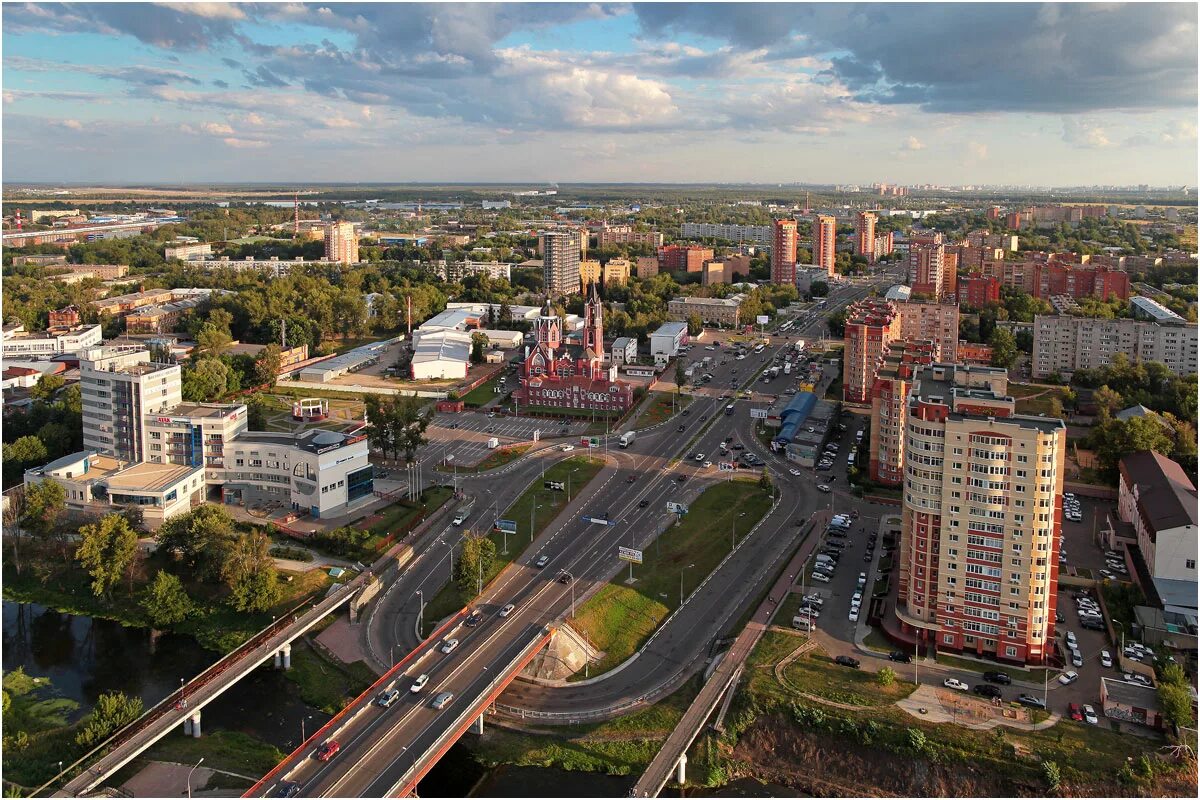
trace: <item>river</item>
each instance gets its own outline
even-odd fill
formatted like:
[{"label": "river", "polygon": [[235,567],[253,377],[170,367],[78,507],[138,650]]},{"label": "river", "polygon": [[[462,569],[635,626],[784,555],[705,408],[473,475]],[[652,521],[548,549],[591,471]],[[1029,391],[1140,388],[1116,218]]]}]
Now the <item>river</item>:
[{"label": "river", "polygon": [[[192,637],[163,633],[153,639],[148,629],[124,627],[115,622],[62,613],[34,604],[3,601],[3,671],[22,667],[29,676],[48,678],[56,693],[80,703],[73,720],[87,714],[101,693],[117,691],[141,698],[147,709],[178,688],[181,679],[189,680],[217,660],[218,655],[199,646]],[[500,767],[489,771],[472,758],[468,744],[456,744],[418,786],[419,795],[433,797],[583,797],[626,797],[636,778],[535,767]],[[267,667],[256,670],[203,709],[205,731],[230,730],[248,734],[288,752],[300,742],[302,721],[308,734],[329,719],[328,715],[303,703],[296,686],[279,671]],[[720,790],[689,791],[688,796],[763,797],[794,795],[782,787],[764,787],[751,781],[739,781]]]}]

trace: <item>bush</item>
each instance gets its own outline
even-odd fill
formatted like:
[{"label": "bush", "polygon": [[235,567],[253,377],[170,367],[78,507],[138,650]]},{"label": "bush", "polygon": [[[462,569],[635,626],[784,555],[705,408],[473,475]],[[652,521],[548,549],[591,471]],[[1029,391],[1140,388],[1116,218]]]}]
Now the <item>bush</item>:
[{"label": "bush", "polygon": [[272,557],[277,558],[305,562],[310,562],[314,559],[312,554],[307,549],[277,545],[269,548],[269,553]]},{"label": "bush", "polygon": [[1042,772],[1049,792],[1055,792],[1059,789],[1061,782],[1061,772],[1055,761],[1043,761],[1041,765]]},{"label": "bush", "polygon": [[884,687],[890,686],[896,681],[896,673],[889,667],[885,666],[879,670],[876,676],[876,679],[879,684]]}]

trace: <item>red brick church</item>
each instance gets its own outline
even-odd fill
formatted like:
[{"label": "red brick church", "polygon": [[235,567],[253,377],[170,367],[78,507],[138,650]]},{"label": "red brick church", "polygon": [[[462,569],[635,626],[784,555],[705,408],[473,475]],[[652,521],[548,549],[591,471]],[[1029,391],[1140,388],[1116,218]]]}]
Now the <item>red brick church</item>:
[{"label": "red brick church", "polygon": [[563,321],[552,311],[548,299],[535,323],[535,344],[527,350],[522,370],[522,386],[514,394],[520,405],[583,410],[625,411],[633,404],[633,389],[631,385],[616,379],[616,367],[606,355],[604,348],[602,304],[593,284],[589,286],[585,305],[582,344],[569,343],[563,333]]}]

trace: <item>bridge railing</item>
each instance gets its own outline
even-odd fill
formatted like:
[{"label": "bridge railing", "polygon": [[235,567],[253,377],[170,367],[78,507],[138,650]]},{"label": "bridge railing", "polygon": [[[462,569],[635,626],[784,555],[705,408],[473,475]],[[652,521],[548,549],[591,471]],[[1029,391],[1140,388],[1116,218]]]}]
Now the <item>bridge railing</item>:
[{"label": "bridge railing", "polygon": [[199,674],[184,686],[173,691],[137,719],[115,732],[108,738],[79,758],[33,792],[34,797],[60,781],[98,753],[105,751],[110,752],[122,745],[186,701],[187,693],[201,689],[279,632],[295,623],[300,618],[300,612],[308,606],[313,610],[339,604],[351,591],[352,582],[343,586],[335,594],[313,604],[311,600],[298,604]]}]

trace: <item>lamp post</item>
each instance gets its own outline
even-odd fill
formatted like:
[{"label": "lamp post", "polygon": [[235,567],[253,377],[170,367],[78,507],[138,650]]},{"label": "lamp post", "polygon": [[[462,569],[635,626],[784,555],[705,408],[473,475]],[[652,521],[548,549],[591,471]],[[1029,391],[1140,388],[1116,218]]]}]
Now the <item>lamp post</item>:
[{"label": "lamp post", "polygon": [[445,543],[449,550],[450,572],[450,577],[453,581],[453,543]]},{"label": "lamp post", "polygon": [[301,717],[301,739],[300,741],[301,747],[307,739],[306,732],[306,721],[314,717],[311,715],[305,715]]},{"label": "lamp post", "polygon": [[191,777],[193,772],[202,764],[205,759],[203,756],[189,771],[187,775],[187,797],[191,799]]},{"label": "lamp post", "polygon": [[567,577],[570,586],[571,600],[571,609],[570,616],[573,620],[575,612],[574,575],[565,569],[560,572]]},{"label": "lamp post", "polygon": [[423,637],[423,619],[424,603],[423,590],[419,590],[415,591],[419,601],[418,620],[418,635]]},{"label": "lamp post", "polygon": [[684,574],[687,569],[695,567],[694,562],[681,569],[680,578],[680,599],[679,606],[682,607],[684,600]]}]

